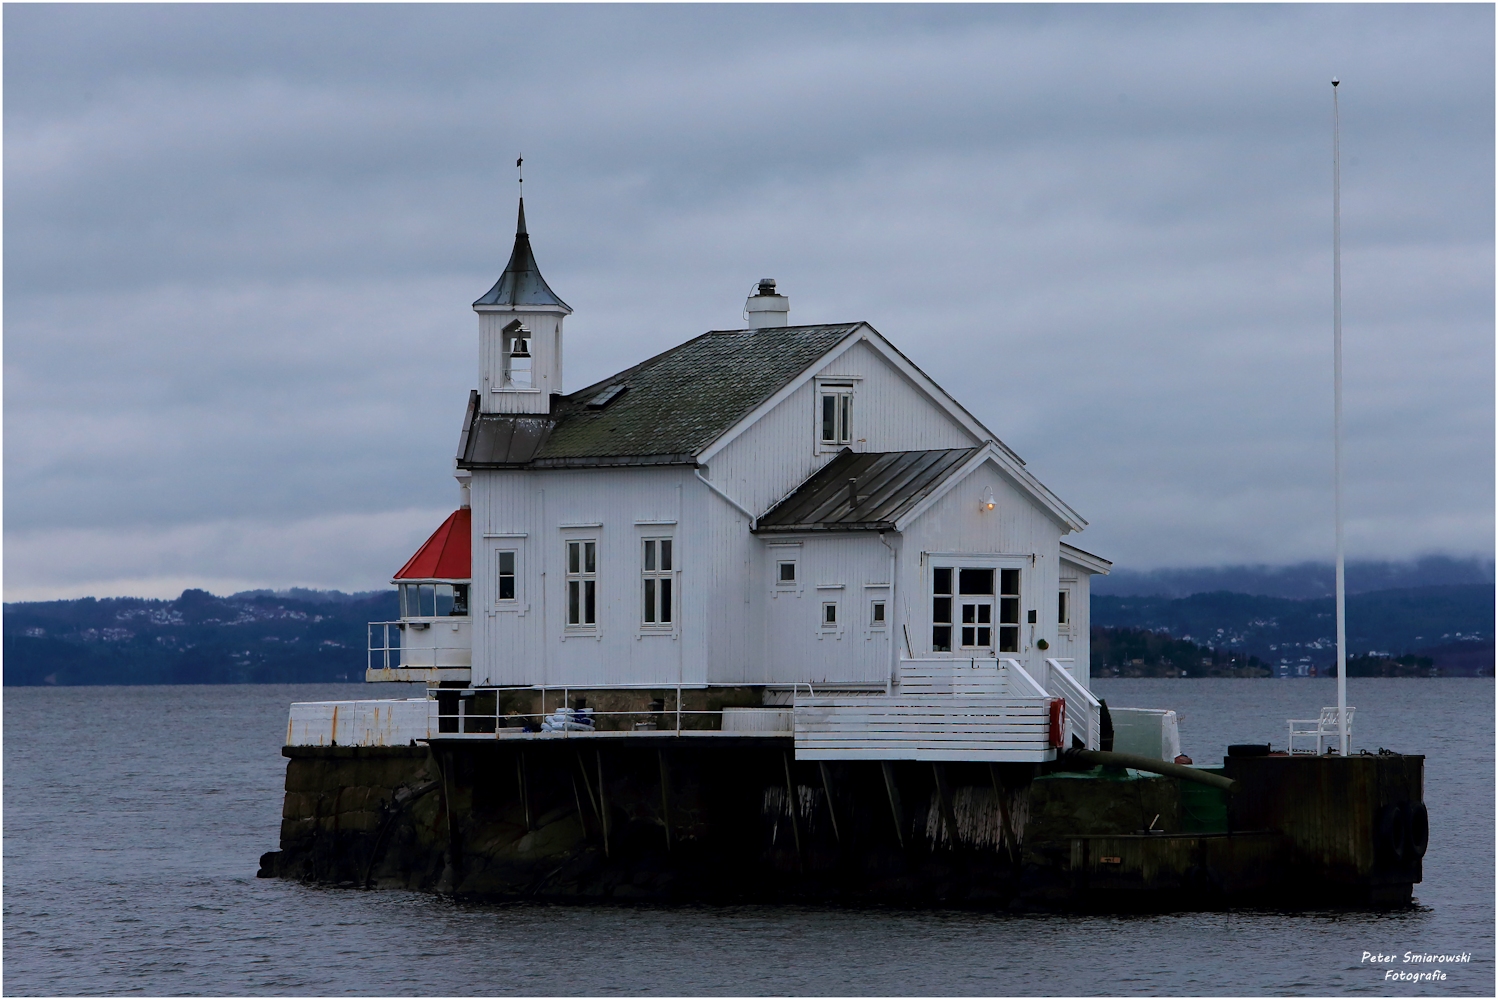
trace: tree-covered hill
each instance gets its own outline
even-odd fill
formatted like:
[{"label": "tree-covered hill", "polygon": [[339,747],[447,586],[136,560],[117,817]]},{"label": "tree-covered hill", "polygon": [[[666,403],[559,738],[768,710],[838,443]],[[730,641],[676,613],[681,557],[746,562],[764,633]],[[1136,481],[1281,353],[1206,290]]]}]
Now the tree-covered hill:
[{"label": "tree-covered hill", "polygon": [[261,591],[218,597],[201,590],[188,590],[174,600],[120,598],[16,603],[4,605],[4,684],[11,685],[182,684],[215,683],[291,683],[362,680],[366,661],[366,622],[394,619],[399,612],[393,591],[350,595],[297,590],[277,593]]},{"label": "tree-covered hill", "polygon": [[[1315,665],[1320,673],[1336,659],[1335,607],[1332,597],[1303,600],[1214,591],[1177,599],[1157,596],[1092,596],[1092,625],[1102,628],[1143,630],[1259,658],[1269,664]],[[1380,662],[1408,655],[1427,656],[1446,673],[1492,673],[1495,588],[1491,583],[1384,590],[1347,596],[1347,644],[1350,655],[1369,656]]]}]

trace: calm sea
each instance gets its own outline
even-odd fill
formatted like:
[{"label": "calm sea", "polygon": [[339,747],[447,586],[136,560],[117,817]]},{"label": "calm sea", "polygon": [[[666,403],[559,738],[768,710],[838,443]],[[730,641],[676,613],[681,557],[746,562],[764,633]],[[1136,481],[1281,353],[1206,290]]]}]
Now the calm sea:
[{"label": "calm sea", "polygon": [[[284,763],[279,751],[290,701],[370,696],[363,686],[4,689],[3,990],[6,995],[104,994],[929,994],[1494,995],[1494,686],[1491,680],[1354,680],[1355,745],[1424,753],[1432,836],[1416,908],[1393,913],[1260,911],[1108,918],[796,907],[623,907],[458,905],[418,893],[318,888],[254,877],[258,855],[277,846]],[[1231,742],[1284,741],[1286,718],[1309,716],[1335,700],[1333,681],[1115,680],[1096,684],[1112,706],[1175,707],[1181,714],[1183,748],[1201,763]],[[1446,981],[1408,986],[1383,980],[1385,966],[1360,962],[1363,951],[1403,952],[1471,952],[1471,963],[1441,965]]]}]

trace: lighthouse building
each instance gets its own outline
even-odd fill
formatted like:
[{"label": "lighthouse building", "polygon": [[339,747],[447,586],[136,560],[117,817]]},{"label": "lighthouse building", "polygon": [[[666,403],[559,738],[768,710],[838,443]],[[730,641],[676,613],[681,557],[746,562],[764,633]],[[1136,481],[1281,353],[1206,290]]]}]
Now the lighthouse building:
[{"label": "lighthouse building", "polygon": [[746,328],[708,331],[591,385],[569,391],[563,382],[564,322],[572,310],[545,282],[533,256],[522,201],[513,251],[501,278],[476,303],[479,365],[454,457],[462,504],[394,576],[402,597],[400,621],[372,624],[369,681],[426,681],[430,694],[348,740],[400,740],[412,726],[429,729],[412,738],[497,739],[602,738],[640,733],[794,732],[797,757],[1045,760],[1063,745],[1097,746],[1098,709],[1088,689],[1089,578],[1111,564],[1067,542],[1087,522],[1031,474],[1022,459],[867,321],[795,325],[774,280],[762,280],[746,304]]}]

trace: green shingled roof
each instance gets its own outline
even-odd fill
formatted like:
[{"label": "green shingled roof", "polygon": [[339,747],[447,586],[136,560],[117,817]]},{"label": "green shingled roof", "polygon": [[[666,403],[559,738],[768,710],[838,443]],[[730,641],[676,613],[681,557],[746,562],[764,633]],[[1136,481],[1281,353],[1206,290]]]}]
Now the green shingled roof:
[{"label": "green shingled roof", "polygon": [[[602,381],[557,400],[551,412],[555,425],[531,461],[536,465],[594,464],[593,460],[688,461],[863,324],[842,324],[709,332]],[[628,387],[598,409],[588,407],[610,388],[622,385]]]}]

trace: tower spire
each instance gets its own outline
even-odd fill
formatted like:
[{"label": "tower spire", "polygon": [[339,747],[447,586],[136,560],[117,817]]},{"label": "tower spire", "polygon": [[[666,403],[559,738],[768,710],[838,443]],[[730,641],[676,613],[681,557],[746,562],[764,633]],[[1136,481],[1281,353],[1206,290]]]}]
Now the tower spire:
[{"label": "tower spire", "polygon": [[517,157],[516,165],[519,190],[519,208],[517,226],[517,237],[527,235],[524,212],[523,191],[523,155]]}]

